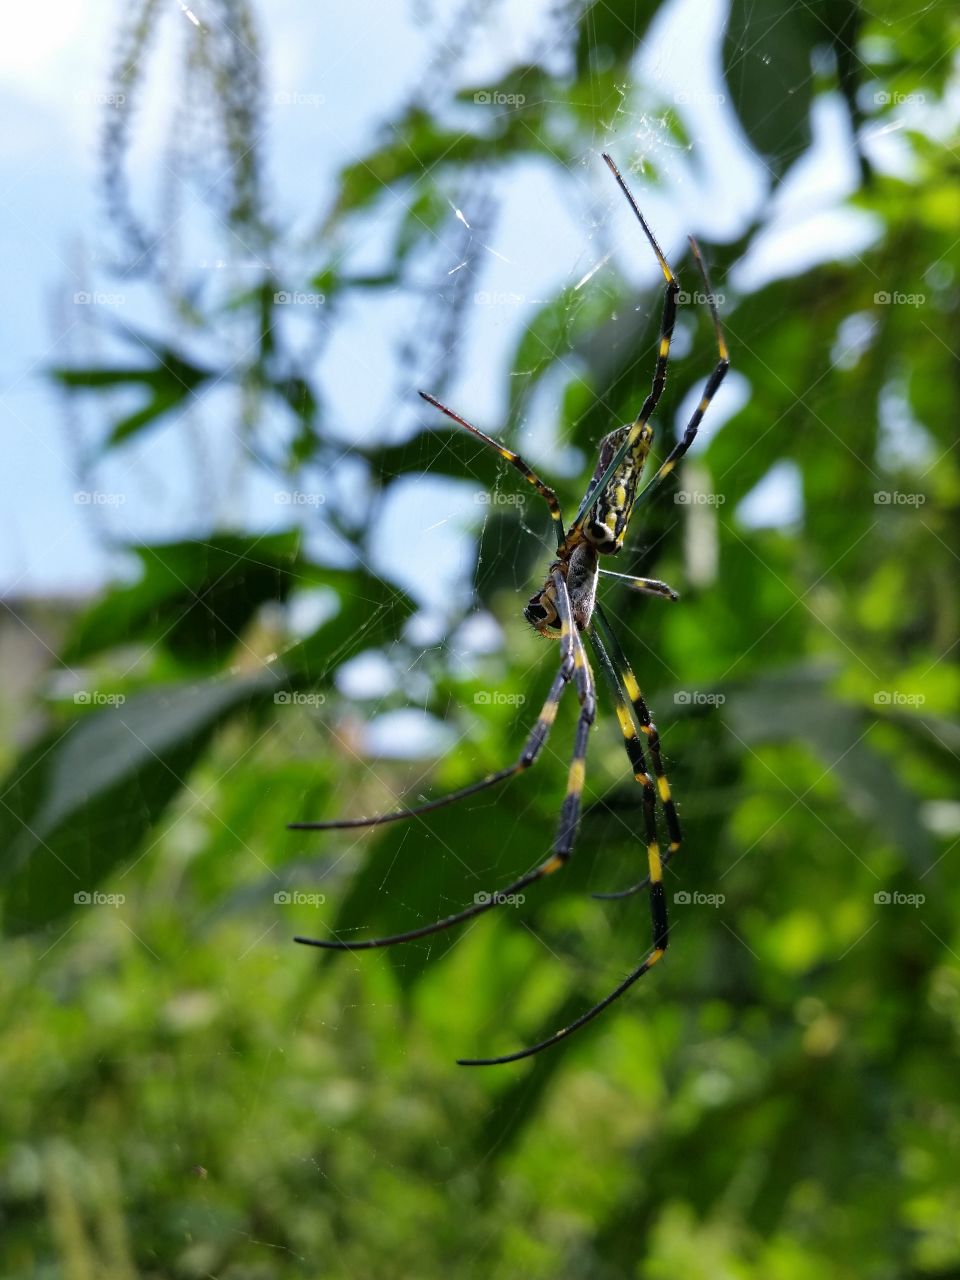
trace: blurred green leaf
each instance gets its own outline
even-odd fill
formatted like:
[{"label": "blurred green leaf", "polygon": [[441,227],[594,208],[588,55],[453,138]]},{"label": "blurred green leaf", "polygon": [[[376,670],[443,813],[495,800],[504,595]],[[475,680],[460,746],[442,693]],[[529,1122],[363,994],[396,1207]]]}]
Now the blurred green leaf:
[{"label": "blurred green leaf", "polygon": [[146,368],[69,368],[57,367],[50,370],[50,376],[63,386],[74,389],[105,390],[126,387],[141,387],[150,392],[149,401],[139,410],[115,423],[104,444],[107,448],[120,443],[195,396],[202,384],[215,376],[214,372],[191,362],[175,349],[140,338],[139,342],[154,358],[154,365]]},{"label": "blurred green leaf", "polygon": [[93,713],[45,738],[27,754],[5,781],[6,799],[0,813],[0,838],[6,851],[2,875],[7,929],[15,933],[53,924],[74,909],[75,895],[93,892],[112,870],[135,858],[145,838],[173,798],[188,784],[189,774],[219,725],[238,710],[269,698],[287,682],[281,669],[273,668],[252,676],[162,687],[132,696],[121,705]]},{"label": "blurred green leaf", "polygon": [[79,619],[65,647],[64,660],[74,665],[105,649],[133,642],[163,645],[181,661],[200,666],[217,666],[241,644],[240,636],[257,609],[266,601],[284,601],[293,589],[311,580],[311,568],[301,557],[298,531],[256,536],[217,535],[205,540],[132,547],[142,564],[142,576],[133,585],[115,588]]}]

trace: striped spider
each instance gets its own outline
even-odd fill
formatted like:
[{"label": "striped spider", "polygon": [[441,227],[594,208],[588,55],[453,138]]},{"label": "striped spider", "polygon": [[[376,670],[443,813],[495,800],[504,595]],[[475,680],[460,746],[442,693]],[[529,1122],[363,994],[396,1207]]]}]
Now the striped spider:
[{"label": "striped spider", "polygon": [[[681,828],[662,761],[658,732],[636,678],[596,593],[601,576],[618,578],[640,592],[677,600],[677,594],[661,581],[612,573],[600,567],[600,559],[620,552],[634,507],[645,499],[671,474],[694,440],[703,416],[729,369],[728,350],[699,248],[691,236],[690,244],[704,283],[717,341],[718,360],[684,432],[644,489],[638,487],[654,435],[650,420],[664,390],[680,285],[612,158],[602,156],[636,216],[661,268],[666,284],[656,365],[651,389],[635,422],[617,428],[602,439],[596,468],[575,517],[566,532],[558,498],[518,454],[488,436],[433,397],[420,391],[422,398],[494,450],[530,483],[548,506],[556,534],[556,553],[542,586],[523,608],[526,621],[543,636],[559,639],[561,662],[546,700],[517,760],[482,780],[425,804],[369,818],[291,823],[292,830],[324,830],[374,826],[404,819],[452,804],[498,784],[533,766],[545,745],[566,686],[574,685],[580,708],[566,790],[552,852],[547,859],[496,893],[479,895],[472,906],[431,923],[391,936],[353,941],[296,937],[299,944],[344,951],[359,951],[395,945],[451,928],[494,908],[565,865],[572,854],[580,813],[589,735],[596,713],[595,680],[582,637],[589,641],[610,692],[632,772],[641,787],[648,874],[642,881],[618,893],[595,895],[604,898],[623,898],[649,887],[653,944],[643,960],[612,992],[565,1027],[535,1045],[499,1057],[458,1059],[465,1066],[497,1065],[527,1058],[555,1045],[598,1016],[664,957],[669,939],[663,869],[681,846]],[[657,826],[658,801],[669,839],[668,849],[661,851]]]}]

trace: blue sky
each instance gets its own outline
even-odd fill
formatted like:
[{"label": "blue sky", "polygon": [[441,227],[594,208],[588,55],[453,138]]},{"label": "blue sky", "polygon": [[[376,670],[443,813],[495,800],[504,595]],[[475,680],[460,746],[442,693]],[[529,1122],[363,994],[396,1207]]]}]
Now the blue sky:
[{"label": "blue sky", "polygon": [[[114,315],[148,328],[147,293],[94,272],[90,259],[102,242],[96,176],[97,142],[117,10],[114,0],[58,1],[39,11],[22,8],[10,14],[0,59],[0,102],[7,125],[0,146],[0,225],[8,314],[16,314],[0,356],[0,407],[8,462],[1,474],[0,585],[6,594],[91,592],[125,566],[98,538],[96,520],[117,541],[195,533],[212,515],[191,486],[191,455],[177,426],[153,432],[96,473],[96,487],[122,496],[95,512],[74,497],[90,485],[79,466],[79,432],[42,376],[45,366],[77,357],[77,291],[95,289],[123,295]],[[416,86],[444,32],[417,26],[414,6],[367,3],[324,7],[291,1],[259,6],[268,124],[264,145],[275,214],[294,235],[312,225],[333,191],[333,177]],[[591,272],[618,271],[638,286],[638,304],[648,305],[657,274],[597,153],[564,179],[534,160],[511,171],[477,287],[489,297],[521,300],[474,308],[461,380],[448,398],[474,420],[494,431],[503,411],[498,373],[537,303]],[[651,100],[681,111],[692,145],[678,148],[655,112],[621,111],[596,147],[609,146],[629,169],[640,155],[654,163],[660,181],[639,193],[667,251],[679,251],[689,230],[717,240],[736,236],[767,198],[769,183],[761,163],[747,153],[720,77],[718,42],[724,6],[719,0],[675,0],[651,32],[635,68]],[[776,199],[772,226],[729,283],[734,290],[807,267],[813,260],[860,251],[875,233],[867,218],[838,206],[856,181],[839,105],[824,97],[816,108],[814,146]],[[476,496],[471,486],[427,479],[400,487],[381,515],[384,572],[434,602],[472,566]],[[339,331],[321,370],[335,420],[348,421],[359,439],[395,430],[393,343],[408,318],[389,306],[357,311]],[[149,209],[175,99],[178,25],[191,21],[179,0],[168,0],[160,39],[151,56],[134,169],[140,206]],[[456,75],[464,86],[499,82],[512,61],[523,62],[542,41],[544,4],[503,7],[489,30],[468,39]],[[274,481],[263,475],[224,497],[218,516],[256,528],[283,526],[313,513],[277,509]],[[783,470],[758,493],[744,515],[759,522],[796,516],[798,496]],[[550,440],[550,404],[539,401],[528,425],[530,453],[542,463]],[[198,262],[237,254],[208,224],[188,248]],[[712,417],[713,430],[749,390],[733,376]],[[206,428],[214,458],[231,453],[229,436],[215,423]],[[388,549],[413,534],[420,555],[402,565]],[[895,163],[894,141],[883,137],[875,145]],[[450,23],[461,7],[453,3],[437,10]],[[361,254],[378,238],[373,227]]]}]

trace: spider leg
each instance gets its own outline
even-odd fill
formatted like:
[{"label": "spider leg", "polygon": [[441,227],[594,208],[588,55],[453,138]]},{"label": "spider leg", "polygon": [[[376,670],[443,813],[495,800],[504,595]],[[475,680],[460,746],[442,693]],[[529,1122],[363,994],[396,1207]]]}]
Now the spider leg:
[{"label": "spider leg", "polygon": [[569,1036],[594,1019],[622,995],[641,977],[661,959],[666,949],[668,939],[665,932],[662,936],[662,946],[655,947],[640,965],[616,988],[605,998],[571,1023],[551,1036],[535,1045],[513,1053],[495,1058],[479,1059],[458,1059],[458,1065],[469,1066],[488,1066],[505,1064],[527,1058],[553,1046]]},{"label": "spider leg", "polygon": [[[652,415],[661,395],[665,383],[670,344],[676,312],[676,297],[679,285],[615,163],[607,154],[604,158],[640,223],[665,275],[667,286],[657,364],[652,387],[638,417],[597,483],[585,497],[571,527],[571,533],[578,529],[628,452],[633,448],[642,429]],[[718,361],[706,384],[703,395],[682,436],[648,484],[637,494],[634,505],[652,493],[673,470],[693,443],[703,417],[729,369],[729,352],[706,269],[697,241],[691,236],[689,241],[706,290],[706,297],[714,327],[718,351]]]},{"label": "spider leg", "polygon": [[730,366],[728,348],[719,317],[714,296],[698,244],[691,235],[689,241],[703,280],[708,304],[715,331],[718,353],[718,361],[706,384],[703,394],[684,431],[683,435],[646,486],[637,494],[635,505],[649,495],[675,468],[677,464],[693,443],[703,417],[726,375]]},{"label": "spider leg", "polygon": [[679,594],[666,583],[660,580],[621,574],[601,568],[599,572],[601,576],[620,580],[632,589],[645,594],[661,596],[676,602],[679,598]]},{"label": "spider leg", "polygon": [[514,466],[537,491],[546,502],[555,525],[557,538],[557,547],[561,546],[564,540],[563,520],[559,501],[554,490],[545,484],[529,466],[521,456],[487,435],[431,395],[423,391],[418,391],[421,397],[497,452],[500,456]]},{"label": "spider leg", "polygon": [[[644,809],[647,839],[653,939],[653,946],[644,960],[607,996],[568,1025],[539,1043],[513,1053],[493,1058],[460,1059],[457,1064],[465,1066],[483,1066],[502,1065],[530,1057],[557,1044],[594,1019],[619,998],[650,969],[661,960],[668,946],[669,934],[665,891],[662,878],[662,869],[666,859],[661,857],[656,836],[654,789],[643,765],[643,752],[630,715],[618,686],[615,667],[599,634],[592,626],[588,632],[603,670],[613,682],[618,713],[631,763],[640,781],[644,782]],[[609,626],[604,619],[602,626],[612,636]]]},{"label": "spider leg", "polygon": [[577,529],[603,492],[617,468],[633,447],[655,410],[665,387],[671,342],[676,318],[679,283],[613,159],[604,152],[603,157],[638,220],[663,272],[666,284],[657,358],[652,385],[639,414],[622,443],[613,456],[605,472],[585,497],[576,514],[571,530]]},{"label": "spider leg", "polygon": [[[570,767],[567,791],[552,855],[543,863],[498,892],[479,895],[473,906],[426,925],[396,935],[355,941],[295,937],[297,943],[333,950],[354,951],[380,948],[427,936],[455,926],[500,905],[538,880],[560,869],[570,856],[578,820],[584,777],[584,764],[590,727],[595,715],[595,701],[589,669],[581,639],[574,623],[565,581],[556,571],[553,575],[561,624],[561,666],[522,755],[512,772],[533,763],[543,746],[555,718],[560,697],[565,685],[573,678],[582,704],[577,729],[574,756]],[[454,797],[444,797],[447,804],[464,793],[455,793]]]},{"label": "spider leg", "polygon": [[[624,746],[635,779],[643,788],[642,802],[645,836],[649,865],[653,866],[656,858],[663,864],[657,833],[656,816],[656,789],[652,778],[646,766],[643,747],[637,730],[636,718],[621,686],[621,679],[615,666],[595,627],[591,626],[589,636],[612,696],[617,717],[623,736]],[[627,896],[633,889],[622,893],[596,893],[591,896],[600,899]],[[649,883],[649,877],[643,884]]]},{"label": "spider leg", "polygon": [[[662,762],[659,734],[642,694],[635,676],[620,643],[603,610],[598,605],[594,614],[597,634],[593,637],[596,646],[602,634],[615,675],[613,685],[619,695],[620,687],[625,692],[642,733],[646,737],[656,781],[657,792],[662,806],[670,840],[669,849],[660,856],[661,871],[681,848],[682,831]],[[651,869],[647,877],[625,890],[592,895],[602,899],[617,899],[631,896],[654,883],[652,860]],[[633,762],[628,736],[628,728],[623,718],[622,695],[619,696],[617,713],[624,733],[628,754]],[[647,799],[644,794],[644,809],[646,814]],[[631,716],[629,728],[633,730],[633,720]]]},{"label": "spider leg", "polygon": [[517,760],[483,779],[430,801],[384,814],[367,817],[294,822],[286,824],[288,830],[329,830],[352,829],[377,826],[414,817],[446,807],[501,783],[532,767],[544,746],[555,719],[560,698],[564,688],[574,674],[573,643],[569,643],[560,667],[538,717]]}]

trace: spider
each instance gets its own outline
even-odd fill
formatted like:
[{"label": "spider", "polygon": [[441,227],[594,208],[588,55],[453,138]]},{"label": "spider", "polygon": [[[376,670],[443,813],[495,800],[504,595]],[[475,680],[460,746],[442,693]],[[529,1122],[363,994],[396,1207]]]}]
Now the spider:
[{"label": "spider", "polygon": [[[556,553],[543,585],[523,608],[526,620],[540,635],[559,639],[561,660],[548,696],[517,760],[480,781],[421,805],[369,818],[291,823],[291,830],[325,830],[375,826],[416,816],[457,802],[499,784],[532,766],[544,748],[566,686],[574,684],[580,707],[565,796],[551,856],[498,893],[479,895],[474,905],[429,924],[396,935],[353,941],[296,937],[297,943],[341,951],[358,951],[394,945],[456,926],[508,901],[534,883],[564,867],[571,856],[580,814],[589,734],[596,715],[595,681],[582,638],[586,634],[611,694],[631,769],[642,789],[642,809],[648,868],[647,877],[623,891],[593,896],[610,899],[627,897],[649,887],[652,919],[652,947],[641,963],[607,996],[546,1040],[499,1057],[458,1059],[462,1066],[492,1066],[518,1061],[556,1045],[597,1017],[661,960],[668,946],[668,923],[663,869],[681,846],[681,828],[662,761],[659,734],[630,665],[596,593],[600,576],[620,579],[639,592],[676,600],[678,594],[663,582],[613,573],[600,567],[600,557],[620,552],[634,506],[648,497],[676,467],[693,442],[702,419],[730,367],[728,349],[698,244],[691,236],[689,242],[705,286],[718,349],[718,360],[683,434],[644,489],[638,487],[654,435],[650,420],[664,390],[679,290],[678,281],[612,157],[602,156],[639,222],[663,274],[666,286],[656,364],[651,389],[635,421],[614,430],[602,439],[596,468],[572,523],[566,533],[558,497],[517,453],[491,438],[429,394],[420,392],[422,398],[499,454],[531,484],[548,506],[556,535]],[[669,848],[661,853],[657,824],[658,799],[669,838]],[[646,766],[644,740],[651,767]]]}]

